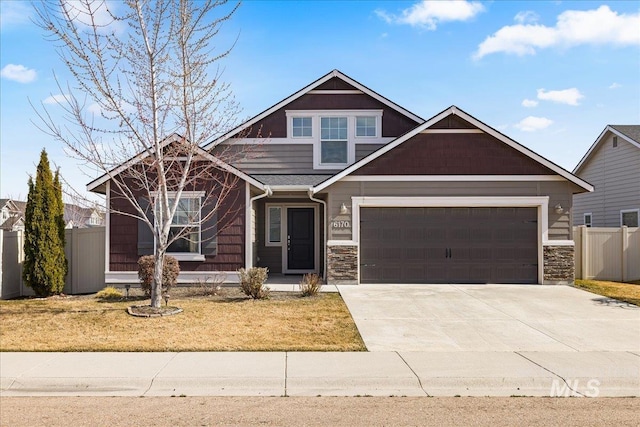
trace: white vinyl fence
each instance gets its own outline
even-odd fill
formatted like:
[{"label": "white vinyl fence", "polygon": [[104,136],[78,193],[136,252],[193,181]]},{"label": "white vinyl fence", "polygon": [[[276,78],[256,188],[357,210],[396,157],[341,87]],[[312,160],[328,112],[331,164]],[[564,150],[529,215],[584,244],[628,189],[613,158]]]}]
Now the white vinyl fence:
[{"label": "white vinyl fence", "polygon": [[[77,228],[65,230],[66,241],[65,250],[69,268],[63,292],[67,294],[80,294],[97,292],[104,287],[105,255],[105,227],[95,227],[93,228]],[[1,262],[0,299],[8,299],[22,296],[33,295],[33,291],[22,283],[22,273],[24,232],[20,231],[8,232],[0,230],[0,255]]]},{"label": "white vinyl fence", "polygon": [[575,243],[575,262],[577,279],[588,279],[618,281],[631,281],[640,280],[640,228],[630,228],[626,227],[614,228],[588,228],[583,226],[573,228],[573,235]]}]

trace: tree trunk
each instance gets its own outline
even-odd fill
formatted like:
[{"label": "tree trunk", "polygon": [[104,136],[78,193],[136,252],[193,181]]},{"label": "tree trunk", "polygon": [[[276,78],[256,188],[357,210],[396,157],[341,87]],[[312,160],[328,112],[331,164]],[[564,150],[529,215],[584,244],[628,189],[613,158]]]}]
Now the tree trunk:
[{"label": "tree trunk", "polygon": [[151,288],[151,307],[157,308],[161,308],[162,298],[162,282],[164,258],[164,254],[157,249],[154,255],[154,277],[153,282]]}]

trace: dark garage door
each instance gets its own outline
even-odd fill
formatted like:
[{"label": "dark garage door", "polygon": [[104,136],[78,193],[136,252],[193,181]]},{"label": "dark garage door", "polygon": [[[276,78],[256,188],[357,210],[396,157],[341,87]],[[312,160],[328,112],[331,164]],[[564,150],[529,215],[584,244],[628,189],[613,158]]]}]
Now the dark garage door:
[{"label": "dark garage door", "polygon": [[443,207],[439,208],[361,208],[360,249],[361,283],[538,283],[537,272],[538,252],[537,208],[481,208]]}]

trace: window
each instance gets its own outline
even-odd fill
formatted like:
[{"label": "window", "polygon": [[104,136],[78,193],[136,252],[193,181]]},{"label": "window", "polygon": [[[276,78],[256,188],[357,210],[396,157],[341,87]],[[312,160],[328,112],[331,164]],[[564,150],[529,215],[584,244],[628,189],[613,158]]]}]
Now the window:
[{"label": "window", "polygon": [[584,221],[584,225],[589,228],[592,227],[592,213],[586,213],[583,215]]},{"label": "window", "polygon": [[320,164],[344,164],[348,163],[348,150],[347,127],[347,117],[321,117],[321,155]]},{"label": "window", "polygon": [[617,136],[613,136],[613,141],[612,145],[615,149],[618,145],[618,138]]},{"label": "window", "polygon": [[636,209],[634,210],[623,210],[620,212],[621,218],[621,226],[634,227],[639,227],[639,214],[640,210]]},{"label": "window", "polygon": [[356,137],[376,137],[376,117],[365,116],[361,117],[356,117]]},{"label": "window", "polygon": [[295,138],[312,137],[312,117],[292,117],[292,136]]},{"label": "window", "polygon": [[279,246],[281,242],[281,237],[282,223],[281,225],[282,208],[279,206],[267,206],[266,230],[267,238],[266,237],[267,246],[273,245],[274,246]]},{"label": "window", "polygon": [[[201,201],[200,196],[196,197],[183,193],[183,197],[179,201],[175,214],[172,220],[169,235],[170,241],[174,236],[181,235],[178,239],[171,243],[167,249],[168,253],[200,254],[200,237],[201,233],[200,219]],[[170,205],[176,200],[169,198]]]}]

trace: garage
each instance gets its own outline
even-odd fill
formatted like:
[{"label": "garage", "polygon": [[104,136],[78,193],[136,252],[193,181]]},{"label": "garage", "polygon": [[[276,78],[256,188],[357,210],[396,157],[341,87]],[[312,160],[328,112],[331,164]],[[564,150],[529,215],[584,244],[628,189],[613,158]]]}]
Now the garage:
[{"label": "garage", "polygon": [[538,283],[538,238],[537,207],[361,207],[360,212],[360,283]]}]

